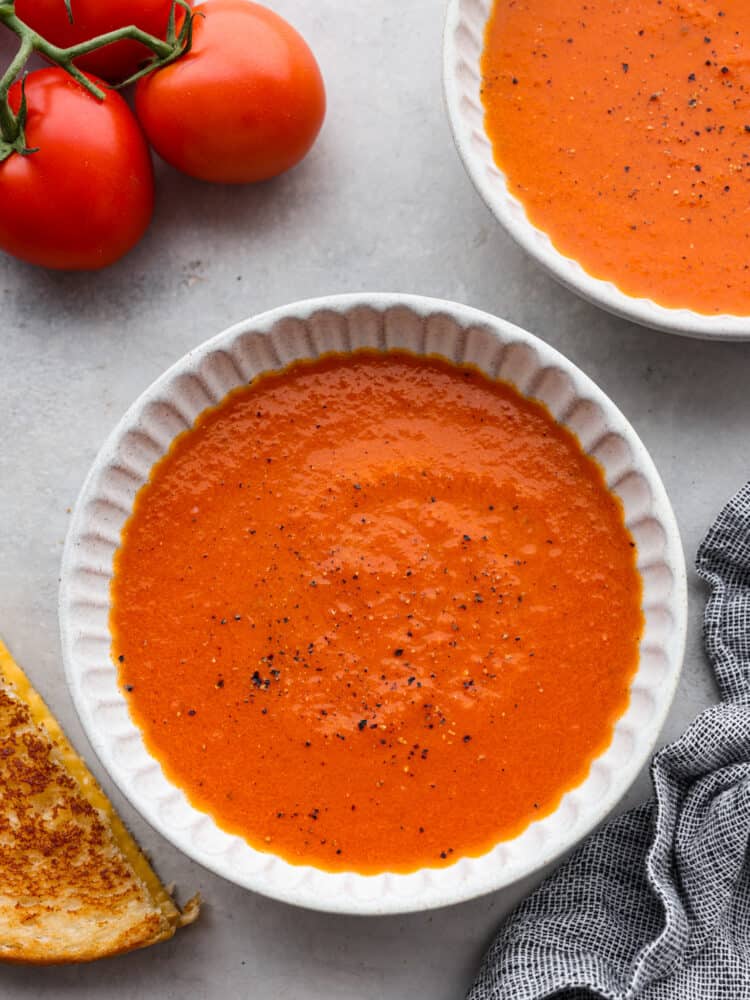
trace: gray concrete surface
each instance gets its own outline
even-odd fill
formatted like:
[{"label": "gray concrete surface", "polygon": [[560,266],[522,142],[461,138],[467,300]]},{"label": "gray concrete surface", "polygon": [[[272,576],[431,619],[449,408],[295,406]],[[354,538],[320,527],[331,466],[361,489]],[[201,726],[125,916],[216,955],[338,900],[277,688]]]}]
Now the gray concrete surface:
[{"label": "gray concrete surface", "polygon": [[[632,326],[599,312],[556,285],[507,238],[475,195],[454,150],[442,105],[440,76],[442,0],[321,0],[276,0],[274,6],[307,36],[321,61],[329,93],[329,114],[320,141],[304,165],[277,181],[244,190],[204,186],[158,166],[158,208],[148,236],[129,257],[105,273],[90,275],[47,274],[1,256],[0,260],[0,631],[84,752],[88,749],[63,679],[55,608],[59,560],[72,504],[91,460],[111,426],[134,397],[187,349],[238,319],[291,300],[325,293],[366,289],[416,292],[463,301],[506,317],[547,339],[593,376],[627,414],[651,451],[673,500],[691,566],[698,541],[723,502],[750,474],[750,346],[694,343]],[[296,910],[235,888],[189,862],[138,818],[93,760],[94,768],[167,881],[175,881],[184,895],[199,889],[207,902],[201,922],[164,946],[89,967],[41,970],[0,968],[0,992],[6,1000],[43,997],[130,998],[329,1000],[453,1000],[462,996],[498,921],[535,881],[451,909],[401,918],[349,919]],[[684,675],[662,740],[676,735],[715,696],[699,641],[704,589],[691,574],[689,640]],[[638,802],[650,793],[644,773],[622,806]]]}]

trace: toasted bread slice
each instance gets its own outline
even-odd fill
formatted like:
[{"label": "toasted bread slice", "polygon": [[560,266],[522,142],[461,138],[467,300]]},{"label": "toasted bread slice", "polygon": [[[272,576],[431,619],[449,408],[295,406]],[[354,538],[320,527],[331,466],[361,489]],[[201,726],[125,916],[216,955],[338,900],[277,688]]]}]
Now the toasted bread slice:
[{"label": "toasted bread slice", "polygon": [[75,751],[48,709],[0,640],[0,961],[45,964],[88,961],[142,947],[170,938],[177,927],[196,919],[199,903],[197,897],[180,912],[79,755]]}]

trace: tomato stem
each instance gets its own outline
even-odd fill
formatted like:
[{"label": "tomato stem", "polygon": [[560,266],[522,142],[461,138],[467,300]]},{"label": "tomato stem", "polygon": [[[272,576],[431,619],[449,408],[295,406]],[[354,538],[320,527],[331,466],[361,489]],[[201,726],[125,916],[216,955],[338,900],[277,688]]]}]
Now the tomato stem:
[{"label": "tomato stem", "polygon": [[[166,45],[169,49],[168,53],[161,58],[157,53],[154,58],[138,71],[119,84],[114,85],[113,89],[120,89],[130,85],[151,72],[156,68],[164,66],[187,54],[191,50],[193,33],[193,23],[196,16],[205,16],[193,11],[188,0],[173,0],[168,25]],[[187,12],[179,33],[176,32],[176,10],[179,5]]]},{"label": "tomato stem", "polygon": [[118,41],[126,39],[137,41],[149,48],[161,59],[173,55],[173,46],[151,35],[135,26],[127,26],[107,33],[65,49],[60,49],[40,38],[41,44],[37,46],[38,50],[54,61],[58,61],[62,65],[90,52]]},{"label": "tomato stem", "polygon": [[[61,48],[53,44],[16,16],[14,0],[0,0],[0,21],[20,38],[21,44],[14,58],[0,80],[0,163],[13,151],[26,152],[22,117],[13,113],[8,100],[10,86],[22,71],[32,52],[38,52],[51,62],[62,68],[93,96],[99,100],[105,100],[105,92],[75,66],[75,60],[93,51],[122,40],[133,40],[150,49],[153,55],[143,68],[119,86],[124,86],[157,68],[168,64],[186,53],[191,48],[194,13],[188,0],[172,0],[172,4],[166,40],[153,36],[134,25],[126,26],[66,48]],[[178,34],[176,31],[176,7],[185,9],[185,19]]]},{"label": "tomato stem", "polygon": [[8,95],[11,84],[22,70],[33,50],[31,43],[27,38],[23,38],[15,56],[0,80],[0,162],[5,159],[19,142],[25,146],[25,140],[22,134],[22,123],[20,116],[16,116],[10,106]]}]

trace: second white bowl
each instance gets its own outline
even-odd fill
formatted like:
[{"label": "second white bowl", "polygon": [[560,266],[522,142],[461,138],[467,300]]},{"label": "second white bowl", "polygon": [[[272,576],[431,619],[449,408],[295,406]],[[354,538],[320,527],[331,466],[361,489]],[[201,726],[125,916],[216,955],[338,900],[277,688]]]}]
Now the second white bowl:
[{"label": "second white bowl", "polygon": [[[506,885],[538,869],[571,847],[609,813],[649,758],[675,691],[682,661],[686,623],[685,567],[676,523],[660,477],[636,433],[611,401],[577,367],[538,338],[493,316],[453,303],[407,295],[362,294],[330,297],[292,304],[244,321],[188,353],[140,396],[113,431],[93,463],[75,508],[63,556],[60,607],[63,654],[68,683],[85,730],[108,773],[140,813],[171,842],[201,864],[241,886],[308,908],[357,914],[382,914],[426,909],[459,902]],[[611,746],[594,761],[586,781],[566,794],[556,811],[479,858],[464,858],[447,868],[366,876],[293,865],[221,830],[211,817],[191,806],[182,790],[169,782],[131,719],[112,658],[109,613],[113,558],[136,494],[177,434],[190,427],[203,410],[221,400],[230,390],[293,361],[331,351],[346,352],[359,348],[399,348],[474,364],[491,377],[512,382],[522,394],[544,402],[555,418],[577,435],[583,448],[603,466],[609,488],[622,499],[627,524],[637,544],[646,624],[628,709],[617,722]]]}]

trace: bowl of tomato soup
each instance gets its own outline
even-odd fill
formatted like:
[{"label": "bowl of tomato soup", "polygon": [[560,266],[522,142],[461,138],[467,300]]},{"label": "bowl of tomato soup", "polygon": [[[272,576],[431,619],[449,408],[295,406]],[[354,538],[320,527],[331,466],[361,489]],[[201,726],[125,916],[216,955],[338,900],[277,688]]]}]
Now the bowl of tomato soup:
[{"label": "bowl of tomato soup", "polygon": [[551,861],[587,833],[615,805],[650,755],[677,684],[685,639],[685,570],[677,527],[661,481],[644,447],[621,413],[581,371],[541,340],[493,316],[456,304],[412,295],[341,295],[293,304],[242,322],[187,354],[135,402],[104,445],[77,501],[63,559],[60,612],[66,674],[83,726],[113,779],[145,818],[191,858],[242,886],[309,908],[355,913],[390,913],[447,905],[506,885]]},{"label": "bowl of tomato soup", "polygon": [[747,49],[750,42],[750,8],[739,0],[701,6],[700,12],[678,1],[594,4],[576,0],[561,6],[556,0],[449,0],[444,40],[444,84],[452,132],[466,169],[489,208],[516,241],[562,283],[604,309],[647,326],[692,337],[750,340],[749,210],[750,121],[741,95],[748,86]]}]

